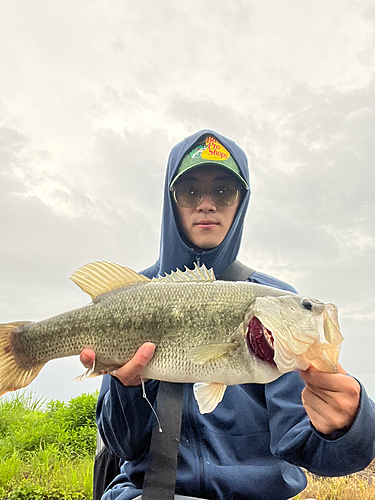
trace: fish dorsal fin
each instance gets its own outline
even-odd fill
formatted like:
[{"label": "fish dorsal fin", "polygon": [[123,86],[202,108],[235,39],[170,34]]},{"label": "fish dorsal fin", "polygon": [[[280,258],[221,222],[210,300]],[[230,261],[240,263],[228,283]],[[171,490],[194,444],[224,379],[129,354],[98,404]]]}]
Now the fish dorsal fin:
[{"label": "fish dorsal fin", "polygon": [[217,281],[212,268],[208,270],[204,264],[202,266],[198,267],[196,263],[194,263],[194,269],[188,269],[185,265],[185,271],[178,269],[175,271],[173,271],[169,274],[155,278],[151,281],[168,282],[198,282],[202,281],[206,282],[210,282]]},{"label": "fish dorsal fin", "polygon": [[93,300],[99,296],[107,292],[126,286],[141,282],[148,282],[150,279],[128,268],[115,263],[102,261],[100,262],[94,262],[83,266],[73,273],[70,278],[73,282],[81,288],[84,292],[89,294]]}]

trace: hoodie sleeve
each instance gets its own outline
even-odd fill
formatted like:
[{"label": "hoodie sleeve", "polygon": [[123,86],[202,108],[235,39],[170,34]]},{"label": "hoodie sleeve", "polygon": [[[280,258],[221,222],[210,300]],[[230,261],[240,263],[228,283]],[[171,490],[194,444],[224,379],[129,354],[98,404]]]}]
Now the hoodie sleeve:
[{"label": "hoodie sleeve", "polygon": [[271,451],[275,456],[295,465],[301,466],[318,475],[329,476],[340,476],[350,474],[363,469],[372,461],[375,455],[375,405],[368,397],[362,384],[359,410],[356,419],[348,431],[335,439],[333,435],[325,436],[315,430],[311,424],[302,404],[301,393],[304,387],[304,383],[297,372],[292,372],[267,385],[265,389],[271,436]]},{"label": "hoodie sleeve", "polygon": [[[96,419],[99,432],[106,447],[115,455],[126,460],[131,460],[139,456],[149,448],[154,417],[150,406],[143,396],[142,386],[130,387],[125,387],[114,377],[106,375],[103,380],[97,404]],[[156,398],[159,382],[151,380],[145,384],[147,398],[153,406]]]}]

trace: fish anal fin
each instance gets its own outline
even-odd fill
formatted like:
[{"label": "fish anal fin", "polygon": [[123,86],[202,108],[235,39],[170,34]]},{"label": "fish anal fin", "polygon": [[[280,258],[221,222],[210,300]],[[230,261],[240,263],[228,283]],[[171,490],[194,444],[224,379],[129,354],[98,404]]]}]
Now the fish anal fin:
[{"label": "fish anal fin", "polygon": [[94,377],[106,374],[107,372],[100,373],[96,372],[91,368],[89,368],[82,374],[78,376],[73,378],[73,381],[77,382],[82,381],[89,378],[94,378]]},{"label": "fish anal fin", "polygon": [[226,342],[222,343],[214,344],[209,344],[193,347],[188,350],[186,354],[188,358],[192,361],[197,364],[202,365],[208,362],[213,361],[228,355],[233,348],[237,346],[237,342]]},{"label": "fish anal fin", "polygon": [[81,288],[84,292],[89,294],[93,300],[104,293],[120,288],[142,282],[149,282],[150,279],[128,268],[112,262],[98,261],[83,266],[73,273],[70,278],[73,282]]},{"label": "fish anal fin", "polygon": [[74,378],[73,381],[82,381],[88,378],[93,378],[99,376],[101,376],[116,370],[124,364],[114,364],[102,362],[95,359],[94,365],[90,368],[89,368],[82,374]]},{"label": "fish anal fin", "polygon": [[0,324],[0,396],[8,392],[14,391],[25,387],[31,383],[36,377],[44,365],[45,363],[25,369],[18,365],[15,353],[12,346],[12,336],[18,328],[21,328],[31,322],[22,321],[5,324]]},{"label": "fish anal fin", "polygon": [[213,383],[195,383],[193,387],[193,391],[201,414],[208,413],[212,412],[216,407],[222,400],[227,387],[225,384],[212,382]]}]

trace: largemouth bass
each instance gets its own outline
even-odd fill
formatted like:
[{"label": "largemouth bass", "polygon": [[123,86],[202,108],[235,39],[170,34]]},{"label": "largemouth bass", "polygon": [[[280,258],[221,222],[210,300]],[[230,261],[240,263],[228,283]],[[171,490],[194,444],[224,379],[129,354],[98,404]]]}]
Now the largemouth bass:
[{"label": "largemouth bass", "polygon": [[342,340],[335,305],[270,287],[246,282],[217,281],[212,270],[196,266],[194,270],[177,271],[152,280],[118,264],[103,262],[95,262],[82,267],[71,276],[72,281],[92,297],[92,301],[89,305],[37,322],[18,322],[0,325],[0,394],[27,386],[49,360],[78,354],[84,349],[92,349],[96,355],[95,365],[78,379],[111,372],[130,360],[143,342],[153,342],[156,346],[155,355],[142,373],[142,377],[174,382],[195,383],[194,392],[201,412],[205,413],[213,410],[221,400],[228,385],[247,383],[269,383],[284,373],[298,369],[306,369],[311,365],[322,371],[335,372]]}]

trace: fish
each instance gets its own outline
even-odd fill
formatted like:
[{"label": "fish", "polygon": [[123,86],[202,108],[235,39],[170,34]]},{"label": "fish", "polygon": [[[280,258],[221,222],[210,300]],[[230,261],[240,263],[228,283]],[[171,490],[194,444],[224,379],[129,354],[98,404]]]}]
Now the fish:
[{"label": "fish", "polygon": [[217,280],[212,269],[195,265],[194,269],[176,270],[166,275],[151,279],[131,269],[112,262],[98,261],[83,266],[70,276],[71,280],[90,296],[92,301],[85,306],[36,322],[19,321],[0,325],[0,395],[25,387],[35,378],[46,363],[53,359],[77,355],[85,348],[95,351],[95,365],[75,379],[79,380],[112,372],[130,360],[144,342],[153,342],[156,347],[154,357],[141,373],[142,378],[181,383],[192,383],[195,397],[201,413],[211,413],[221,401],[228,385],[251,383],[266,384],[291,371],[307,369],[311,365],[322,371],[336,373],[342,338],[338,321],[338,310],[336,305],[275,288],[244,281],[236,282]]}]

